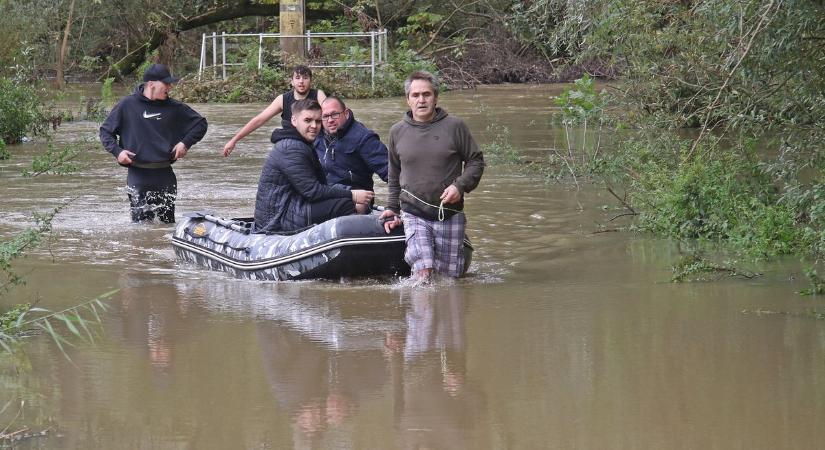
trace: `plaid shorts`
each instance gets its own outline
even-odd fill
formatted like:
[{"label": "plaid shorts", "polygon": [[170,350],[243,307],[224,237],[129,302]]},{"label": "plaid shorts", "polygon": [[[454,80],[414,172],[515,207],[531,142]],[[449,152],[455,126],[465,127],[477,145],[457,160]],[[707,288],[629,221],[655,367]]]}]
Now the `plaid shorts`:
[{"label": "plaid shorts", "polygon": [[405,260],[411,267],[414,273],[424,269],[433,269],[438,273],[454,277],[461,277],[464,271],[464,255],[463,242],[466,225],[466,216],[462,213],[455,214],[449,219],[442,221],[435,221],[421,218],[411,214],[402,212],[401,216],[404,226],[406,241]]}]

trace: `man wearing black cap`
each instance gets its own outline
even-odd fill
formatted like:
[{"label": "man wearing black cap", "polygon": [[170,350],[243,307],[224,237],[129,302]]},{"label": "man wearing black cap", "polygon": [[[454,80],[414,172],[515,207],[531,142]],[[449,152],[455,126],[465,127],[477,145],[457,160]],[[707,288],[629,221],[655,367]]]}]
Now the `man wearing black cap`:
[{"label": "man wearing black cap", "polygon": [[138,86],[133,94],[122,99],[112,110],[100,128],[100,139],[106,150],[114,156],[119,164],[128,168],[127,191],[131,207],[132,222],[152,221],[156,216],[164,223],[175,223],[174,211],[177,188],[177,181],[171,166],[175,161],[184,157],[190,147],[201,140],[207,131],[207,120],[184,103],[169,98],[168,93],[178,78],[173,77],[165,65],[153,64],[145,72],[143,78],[144,83]]}]

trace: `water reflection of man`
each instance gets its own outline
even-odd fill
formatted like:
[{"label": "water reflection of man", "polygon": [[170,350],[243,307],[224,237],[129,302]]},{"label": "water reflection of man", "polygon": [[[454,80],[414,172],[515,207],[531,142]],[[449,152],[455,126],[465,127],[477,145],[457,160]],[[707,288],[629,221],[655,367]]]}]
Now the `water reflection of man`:
[{"label": "water reflection of man", "polygon": [[464,274],[464,254],[463,243],[466,218],[463,212],[465,195],[477,187],[484,169],[483,155],[463,120],[451,115],[437,105],[439,84],[435,76],[426,72],[415,72],[408,77],[404,84],[407,102],[410,109],[401,120],[391,128],[389,137],[388,208],[381,217],[387,219],[385,226],[387,233],[401,223],[396,214],[401,214],[407,241],[405,259],[418,279],[428,280],[434,272],[457,278]]},{"label": "water reflection of man", "polygon": [[172,370],[175,356],[175,344],[178,337],[173,332],[181,329],[178,324],[186,314],[186,300],[177,294],[177,290],[166,285],[156,285],[143,275],[131,273],[127,275],[122,275],[119,280],[120,292],[115,298],[119,298],[120,317],[122,317],[118,331],[110,330],[110,334],[121,334],[127,341],[144,346],[149,364],[160,374],[165,374]]},{"label": "water reflection of man", "polygon": [[338,448],[345,442],[355,440],[354,431],[349,429],[350,419],[365,396],[383,387],[389,379],[389,369],[380,349],[374,348],[359,350],[335,351],[327,349],[282,324],[264,321],[257,327],[262,363],[273,394],[279,406],[289,412],[292,422],[294,448],[314,448],[333,442]]},{"label": "water reflection of man", "polygon": [[491,439],[483,418],[487,413],[482,393],[467,381],[465,318],[466,306],[461,287],[453,286],[443,290],[417,289],[411,293],[409,310],[407,314],[407,331],[403,348],[403,367],[400,392],[397,423],[406,448],[446,448],[457,449],[484,448],[490,445]]}]

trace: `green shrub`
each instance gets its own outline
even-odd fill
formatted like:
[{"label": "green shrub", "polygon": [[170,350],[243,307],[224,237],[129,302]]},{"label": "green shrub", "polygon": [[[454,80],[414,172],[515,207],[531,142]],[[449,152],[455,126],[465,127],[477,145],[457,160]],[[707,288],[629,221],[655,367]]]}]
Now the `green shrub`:
[{"label": "green shrub", "polygon": [[8,144],[18,144],[26,134],[30,132],[36,134],[46,130],[44,117],[36,91],[32,87],[21,84],[17,84],[6,78],[0,78],[0,138]]},{"label": "green shrub", "polygon": [[789,202],[781,185],[774,180],[747,144],[723,151],[715,151],[716,157],[687,160],[683,157],[690,147],[690,143],[663,132],[657,137],[631,139],[625,143],[622,153],[613,164],[630,174],[628,180],[631,202],[639,212],[638,227],[643,230],[680,239],[701,239],[726,242],[735,248],[750,254],[764,256],[787,254],[816,254],[822,251],[823,228],[820,223],[808,219],[811,213],[825,207],[822,201],[811,203]]},{"label": "green shrub", "polygon": [[486,128],[487,133],[491,136],[487,144],[482,145],[482,149],[484,153],[485,162],[495,165],[497,164],[510,165],[520,165],[522,162],[520,154],[517,149],[513,146],[511,132],[508,127],[495,123],[490,123]]}]

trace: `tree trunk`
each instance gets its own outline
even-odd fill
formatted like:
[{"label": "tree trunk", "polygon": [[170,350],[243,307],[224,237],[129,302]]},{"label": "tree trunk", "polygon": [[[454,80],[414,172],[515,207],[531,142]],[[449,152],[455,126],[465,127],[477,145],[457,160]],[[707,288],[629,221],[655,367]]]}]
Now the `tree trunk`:
[{"label": "tree trunk", "polygon": [[65,60],[68,49],[68,41],[71,29],[73,18],[73,12],[75,4],[75,0],[71,0],[69,7],[68,16],[58,57],[56,68],[56,75],[54,83],[57,88],[62,88],[64,83],[64,68]]}]

